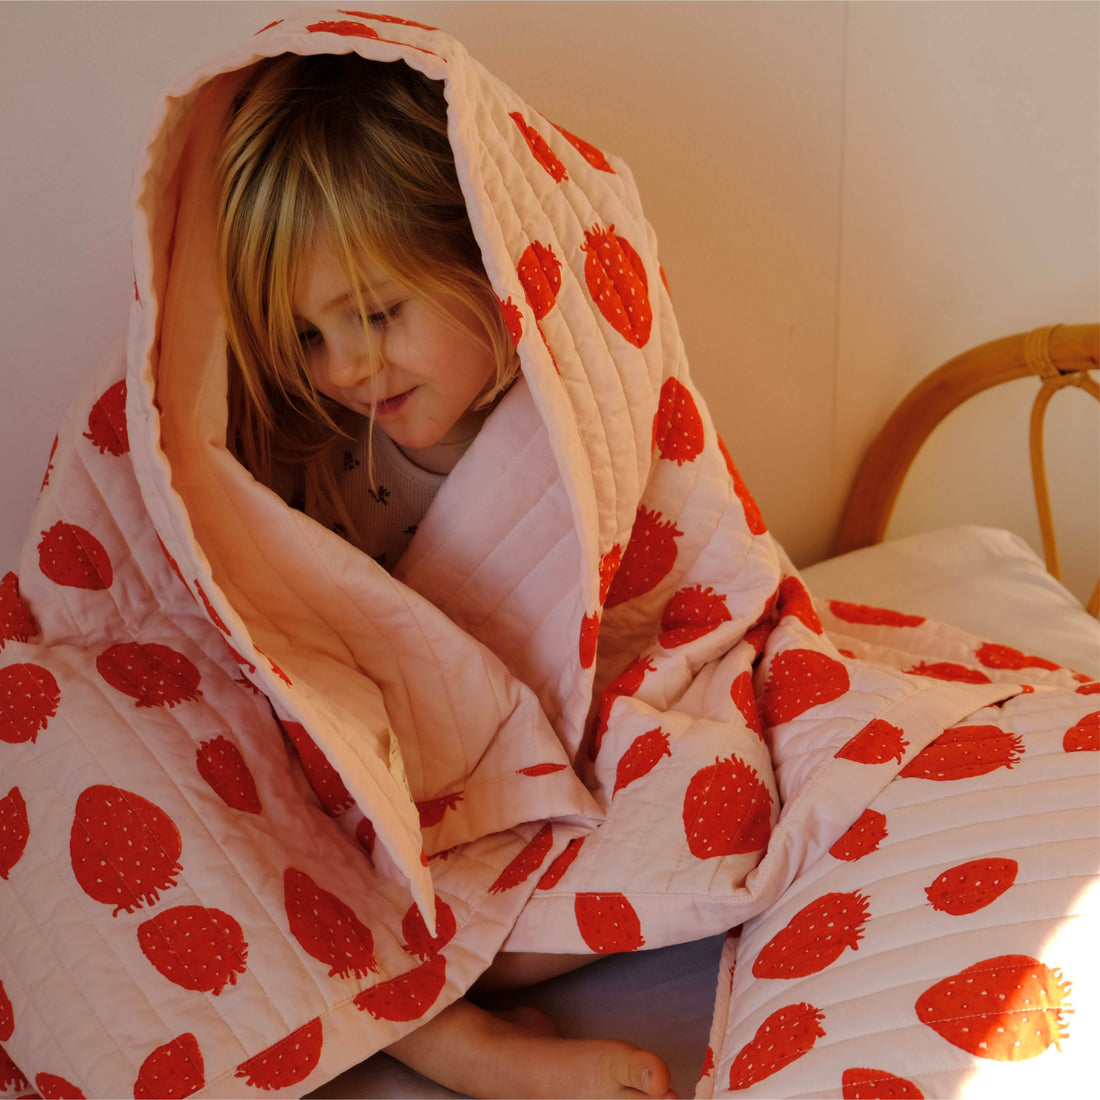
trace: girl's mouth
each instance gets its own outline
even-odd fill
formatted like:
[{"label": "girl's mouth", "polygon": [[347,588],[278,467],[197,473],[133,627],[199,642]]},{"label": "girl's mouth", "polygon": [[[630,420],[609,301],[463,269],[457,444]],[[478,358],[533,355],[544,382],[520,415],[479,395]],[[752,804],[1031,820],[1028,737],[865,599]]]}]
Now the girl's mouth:
[{"label": "girl's mouth", "polygon": [[385,417],[393,414],[400,410],[411,396],[414,390],[409,390],[373,404],[371,411],[372,415],[377,418]]}]

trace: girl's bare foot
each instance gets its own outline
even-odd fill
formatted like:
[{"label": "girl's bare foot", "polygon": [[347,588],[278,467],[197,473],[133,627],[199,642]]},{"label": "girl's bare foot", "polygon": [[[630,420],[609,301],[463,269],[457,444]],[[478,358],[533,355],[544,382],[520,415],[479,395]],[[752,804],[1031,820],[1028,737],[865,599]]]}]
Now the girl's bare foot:
[{"label": "girl's bare foot", "polygon": [[461,999],[428,1023],[387,1049],[390,1054],[439,1084],[472,1097],[488,1098],[654,1098],[672,1097],[669,1069],[659,1056],[619,1040],[565,1039],[545,1014],[527,1007],[496,1015]]}]

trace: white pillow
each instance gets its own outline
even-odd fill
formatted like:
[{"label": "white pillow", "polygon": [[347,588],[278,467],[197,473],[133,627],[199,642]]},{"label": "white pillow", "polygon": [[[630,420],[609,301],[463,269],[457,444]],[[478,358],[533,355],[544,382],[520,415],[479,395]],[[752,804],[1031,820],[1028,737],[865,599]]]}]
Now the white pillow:
[{"label": "white pillow", "polygon": [[959,627],[988,640],[1012,646],[1029,654],[1047,658],[1074,670],[1100,677],[1100,623],[1089,615],[1077,598],[1047,572],[1041,560],[1024,540],[1007,530],[966,524],[894,539],[815,564],[800,571],[813,595],[918,613]]}]

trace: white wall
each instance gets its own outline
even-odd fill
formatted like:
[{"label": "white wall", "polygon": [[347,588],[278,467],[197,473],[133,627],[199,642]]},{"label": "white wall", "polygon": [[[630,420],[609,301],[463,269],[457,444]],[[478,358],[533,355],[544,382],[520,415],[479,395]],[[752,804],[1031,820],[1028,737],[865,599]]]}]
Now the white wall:
[{"label": "white wall", "polygon": [[[853,3],[849,9],[841,246],[838,267],[836,461],[842,482],[854,467],[868,431],[881,422],[902,391],[937,364],[979,342],[1046,324],[1100,320],[1100,40],[1100,6],[1092,3],[932,3]],[[1028,410],[1038,384],[1029,381],[978,398],[952,416],[922,453],[901,499],[892,534],[971,519],[1010,527],[1042,547],[1029,495],[1022,510],[1013,500],[1009,485],[1030,485],[1026,440]],[[1086,600],[1100,569],[1100,406],[1073,390],[1052,401],[1050,470],[1071,474],[1054,496],[1066,582]]]},{"label": "white wall", "polygon": [[[628,159],[656,227],[694,373],[766,517],[800,564],[827,554],[845,490],[867,440],[905,389],[939,362],[977,342],[1055,321],[1097,319],[1100,6],[1073,2],[726,3],[712,2],[384,3],[382,9],[446,27],[553,120]],[[167,82],[283,13],[281,3],[52,2],[0,2],[0,258],[0,570],[14,564],[58,419],[75,389],[125,325],[131,281],[127,252],[129,174],[148,111]],[[1036,538],[1030,516],[995,492],[931,449],[899,514],[897,530],[975,516]],[[1076,529],[1063,541],[1068,573],[1079,591],[1092,587],[1099,538],[1095,521],[1080,520],[1081,502],[1100,498],[1091,462],[1076,460],[1081,473],[1064,508]],[[977,414],[989,449],[1004,436],[1000,407]],[[1091,410],[1054,431],[1062,438],[1096,428]],[[937,474],[972,497],[949,498],[927,481]],[[992,460],[994,484],[1012,457]]]}]

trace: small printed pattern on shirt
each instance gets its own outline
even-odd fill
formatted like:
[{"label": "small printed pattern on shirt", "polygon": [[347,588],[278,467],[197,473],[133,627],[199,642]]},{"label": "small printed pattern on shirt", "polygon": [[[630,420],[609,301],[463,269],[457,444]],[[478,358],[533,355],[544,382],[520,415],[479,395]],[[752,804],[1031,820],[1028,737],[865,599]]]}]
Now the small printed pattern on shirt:
[{"label": "small printed pattern on shirt", "polygon": [[[370,433],[365,429],[343,454],[341,486],[348,509],[357,526],[356,544],[387,570],[392,570],[405,551],[446,476],[421,469],[409,460],[385,433],[377,429]],[[371,477],[370,448],[373,444],[373,482]],[[348,532],[336,531],[346,537]]]}]

